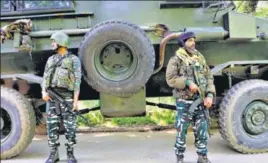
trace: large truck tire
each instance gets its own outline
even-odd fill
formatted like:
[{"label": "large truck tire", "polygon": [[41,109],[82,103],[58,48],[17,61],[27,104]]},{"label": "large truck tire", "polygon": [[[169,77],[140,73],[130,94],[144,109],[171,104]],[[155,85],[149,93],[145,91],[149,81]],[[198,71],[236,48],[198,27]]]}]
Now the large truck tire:
[{"label": "large truck tire", "polygon": [[1,143],[1,160],[8,159],[14,157],[18,155],[25,150],[32,141],[35,132],[36,120],[34,111],[32,106],[30,102],[21,94],[14,89],[8,88],[1,86]]},{"label": "large truck tire", "polygon": [[86,80],[93,88],[99,92],[103,92],[123,97],[129,96],[137,91],[146,84],[150,77],[153,73],[155,61],[155,53],[154,48],[150,40],[142,29],[136,25],[128,22],[111,20],[95,25],[85,36],[79,49],[79,55],[85,72]]},{"label": "large truck tire", "polygon": [[228,92],[223,99],[220,105],[219,114],[219,120],[220,132],[222,136],[229,144],[232,148],[239,152],[244,153],[260,153],[268,151],[268,92],[268,81],[260,80],[247,80],[239,83],[233,86]]}]

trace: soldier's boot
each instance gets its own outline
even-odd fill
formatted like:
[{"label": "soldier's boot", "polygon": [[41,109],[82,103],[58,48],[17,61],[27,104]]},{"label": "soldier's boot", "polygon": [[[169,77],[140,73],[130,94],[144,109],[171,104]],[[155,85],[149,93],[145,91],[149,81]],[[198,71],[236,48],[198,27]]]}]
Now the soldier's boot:
[{"label": "soldier's boot", "polygon": [[184,158],[184,155],[182,154],[176,155],[177,157],[177,162],[175,163],[185,163],[183,162]]},{"label": "soldier's boot", "polygon": [[207,155],[200,155],[199,154],[197,163],[211,163],[208,158]]},{"label": "soldier's boot", "polygon": [[67,148],[67,153],[68,163],[77,163],[77,161],[75,157],[74,156],[73,152],[73,148]]},{"label": "soldier's boot", "polygon": [[54,163],[58,161],[59,161],[59,156],[58,149],[52,149],[50,153],[49,157],[46,161],[46,163]]}]

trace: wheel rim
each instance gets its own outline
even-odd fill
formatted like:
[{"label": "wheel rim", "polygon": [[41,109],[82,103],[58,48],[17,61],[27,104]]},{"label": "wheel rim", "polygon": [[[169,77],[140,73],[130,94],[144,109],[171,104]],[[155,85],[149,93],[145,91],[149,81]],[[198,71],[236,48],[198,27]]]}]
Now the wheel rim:
[{"label": "wheel rim", "polygon": [[265,102],[261,101],[253,101],[255,102],[251,102],[246,108],[243,115],[243,120],[242,118],[243,125],[248,134],[254,135],[258,135],[263,133],[268,130],[268,106]]},{"label": "wheel rim", "polygon": [[137,67],[137,62],[138,64],[137,56],[133,55],[135,52],[133,48],[124,42],[117,40],[113,40],[105,43],[99,47],[94,56],[94,60],[95,66],[98,72],[105,78],[112,81],[121,81],[126,79],[133,75]]},{"label": "wheel rim", "polygon": [[0,110],[1,119],[0,117],[1,125],[1,129],[0,133],[1,139],[1,143],[2,143],[6,140],[7,140],[10,135],[11,135],[12,127],[12,121],[10,116],[7,111],[2,108]]}]

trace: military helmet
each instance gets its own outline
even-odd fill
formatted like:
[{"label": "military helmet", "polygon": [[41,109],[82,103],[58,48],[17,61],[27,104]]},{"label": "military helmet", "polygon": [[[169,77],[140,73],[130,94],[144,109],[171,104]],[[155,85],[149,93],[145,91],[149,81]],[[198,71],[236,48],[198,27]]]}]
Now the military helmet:
[{"label": "military helmet", "polygon": [[63,32],[62,31],[58,31],[54,33],[53,33],[51,37],[50,38],[50,39],[54,39],[58,45],[65,47],[69,47],[70,41],[69,36]]},{"label": "military helmet", "polygon": [[183,47],[184,46],[186,41],[191,38],[196,38],[195,34],[193,33],[195,32],[187,32],[183,33],[183,34],[179,36],[178,40],[178,44]]}]

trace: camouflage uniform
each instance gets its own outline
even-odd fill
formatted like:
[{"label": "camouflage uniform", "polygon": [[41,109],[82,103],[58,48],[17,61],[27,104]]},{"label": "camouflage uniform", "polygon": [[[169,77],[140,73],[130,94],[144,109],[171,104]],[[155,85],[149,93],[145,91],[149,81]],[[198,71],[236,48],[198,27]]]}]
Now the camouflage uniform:
[{"label": "camouflage uniform", "polygon": [[[207,148],[208,137],[207,130],[207,123],[205,119],[203,109],[201,105],[195,109],[192,115],[188,111],[190,106],[194,99],[194,94],[190,92],[188,87],[191,82],[194,82],[200,89],[202,98],[206,96],[215,97],[215,87],[213,81],[214,80],[209,68],[207,65],[205,60],[201,53],[196,50],[193,54],[188,54],[184,47],[182,47],[177,50],[175,55],[171,58],[167,66],[166,75],[166,80],[169,86],[174,88],[173,91],[173,95],[176,99],[176,103],[177,113],[175,126],[177,130],[176,142],[174,146],[176,155],[179,156],[179,155],[183,156],[186,146],[186,140],[187,130],[191,122],[193,128],[195,137],[195,141],[196,151],[198,155],[206,155],[208,151]],[[198,84],[195,80],[195,72],[199,80]],[[193,67],[197,70],[194,72]]]},{"label": "camouflage uniform", "polygon": [[[80,90],[81,78],[81,64],[79,59],[76,55],[71,54],[67,51],[66,55],[55,54],[48,58],[45,68],[43,77],[42,90],[43,98],[48,87],[51,87],[64,97],[66,101],[72,106],[73,102],[74,94],[79,94]],[[51,148],[51,153],[46,163],[51,163],[55,162],[59,160],[57,147],[60,145],[59,140],[59,136],[60,122],[62,118],[63,122],[66,131],[65,136],[67,140],[66,147],[67,145],[67,154],[69,163],[76,163],[76,160],[73,154],[73,147],[76,143],[76,116],[72,110],[67,110],[60,102],[54,101],[52,98],[52,101],[47,102],[47,107],[46,111],[47,115],[47,123],[48,143]],[[69,38],[66,34],[61,32],[57,32],[51,36],[51,39],[54,39],[59,46],[68,47],[69,42]],[[55,107],[65,110],[61,115],[56,114]],[[68,109],[73,109],[72,107]]]},{"label": "camouflage uniform", "polygon": [[[58,54],[55,54],[48,59],[45,69],[44,76],[44,82],[43,87],[45,88],[50,85],[51,87],[58,88],[66,88],[66,91],[61,91],[65,98],[67,102],[73,105],[73,91],[79,91],[80,87],[81,79],[81,67],[79,59],[75,55],[67,54],[63,57],[65,57],[61,62],[61,66],[55,68],[55,73],[53,74],[53,68],[48,68],[55,64],[62,57]],[[55,108],[57,103],[54,101],[50,101],[52,102],[48,102],[47,109],[47,122],[48,142],[50,147],[55,147],[59,145],[58,138],[59,138],[58,134],[60,122],[60,117],[55,112]],[[62,116],[65,128],[67,132],[65,135],[68,142],[67,144],[70,149],[76,143],[75,139],[76,123],[76,116],[69,112],[65,112]],[[64,107],[61,105],[60,103],[60,107]],[[61,90],[63,89],[58,89]]]}]

